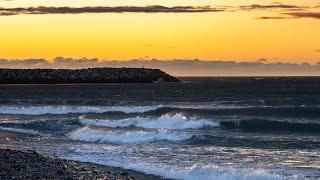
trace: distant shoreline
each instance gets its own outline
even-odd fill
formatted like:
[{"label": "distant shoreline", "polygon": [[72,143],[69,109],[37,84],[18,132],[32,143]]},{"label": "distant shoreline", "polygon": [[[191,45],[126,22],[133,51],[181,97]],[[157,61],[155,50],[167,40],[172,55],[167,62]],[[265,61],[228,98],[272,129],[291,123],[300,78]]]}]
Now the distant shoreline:
[{"label": "distant shoreline", "polygon": [[86,69],[22,69],[0,69],[0,84],[79,84],[104,83],[148,83],[171,82],[180,82],[178,79],[158,69],[132,68],[90,68]]}]

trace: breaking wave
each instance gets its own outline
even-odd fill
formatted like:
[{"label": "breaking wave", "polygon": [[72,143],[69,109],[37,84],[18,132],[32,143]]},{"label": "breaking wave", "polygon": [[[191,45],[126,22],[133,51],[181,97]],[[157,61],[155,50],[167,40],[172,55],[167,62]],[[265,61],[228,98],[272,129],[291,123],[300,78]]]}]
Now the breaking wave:
[{"label": "breaking wave", "polygon": [[131,118],[119,120],[97,120],[83,119],[82,118],[81,123],[88,125],[102,126],[107,127],[115,128],[124,127],[128,127],[132,126],[150,129],[196,129],[208,127],[218,127],[220,126],[219,122],[218,122],[211,120],[203,119],[195,120],[191,120],[179,113],[172,116],[172,115],[165,114],[160,117],[156,118],[140,118],[142,117]]},{"label": "breaking wave", "polygon": [[129,131],[123,130],[115,130],[97,129],[87,126],[82,128],[81,128],[69,133],[69,138],[73,140],[92,142],[107,143],[105,142],[114,143],[139,143],[146,142],[163,141],[167,140],[168,141],[184,141],[189,139],[193,136],[184,133],[172,132],[168,130],[147,131],[139,130],[133,130]]},{"label": "breaking wave", "polygon": [[156,109],[145,113],[155,115],[159,115],[167,113],[174,113],[172,112],[178,113],[183,112],[191,114],[195,114],[201,116],[205,115],[228,116],[260,116],[267,117],[265,116],[276,117],[304,117],[319,118],[320,110],[320,106],[236,106],[230,105],[226,106],[215,106],[201,107],[193,106],[195,107],[181,106],[162,106]]},{"label": "breaking wave", "polygon": [[282,120],[278,120],[255,118],[241,119],[241,117],[237,120],[216,120],[204,118],[200,119],[196,119],[188,118],[181,113],[177,113],[173,115],[165,114],[159,117],[153,118],[148,118],[140,117],[130,118],[118,120],[109,120],[87,119],[80,115],[80,123],[86,125],[90,125],[113,128],[137,127],[141,128],[150,129],[170,129],[174,130],[193,129],[212,128],[235,129],[239,129],[245,131],[267,132],[270,131],[274,132],[281,131],[287,131],[309,133],[320,133],[320,123],[316,122],[302,122],[293,122]]},{"label": "breaking wave", "polygon": [[39,105],[35,106],[17,105],[4,105],[0,106],[0,114],[34,115],[50,114],[89,113],[108,113],[115,112],[129,114],[136,116],[140,114],[159,116],[168,113],[185,113],[194,114],[199,116],[206,115],[224,115],[259,116],[266,116],[289,117],[308,117],[319,118],[320,108],[319,106],[260,106],[242,105],[234,104],[236,105],[228,104],[224,105],[218,104],[213,104],[205,105],[194,103],[192,103],[188,105],[176,105],[174,104],[160,105],[122,106],[101,106],[67,105]]}]

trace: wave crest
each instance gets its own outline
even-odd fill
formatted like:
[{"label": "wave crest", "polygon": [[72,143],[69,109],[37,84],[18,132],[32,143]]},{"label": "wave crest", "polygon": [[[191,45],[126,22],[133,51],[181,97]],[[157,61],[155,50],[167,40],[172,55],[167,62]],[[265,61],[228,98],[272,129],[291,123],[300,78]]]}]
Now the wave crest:
[{"label": "wave crest", "polygon": [[184,141],[189,139],[193,136],[192,135],[188,135],[184,133],[172,132],[167,130],[147,131],[143,131],[141,130],[135,131],[115,130],[95,129],[88,126],[81,128],[74,131],[69,134],[69,138],[73,140],[77,140],[91,142],[107,143],[105,142],[114,143],[139,143],[146,142],[163,141],[167,140],[168,141]]},{"label": "wave crest", "polygon": [[149,129],[196,129],[208,127],[218,127],[220,126],[219,122],[214,121],[205,119],[193,120],[188,120],[186,117],[179,113],[175,114],[175,115],[171,116],[167,114],[163,115],[160,117],[155,119],[138,117],[119,120],[97,120],[83,119],[82,118],[81,123],[88,125],[102,126],[107,127],[115,128],[124,127],[128,127],[132,126],[144,128]]}]

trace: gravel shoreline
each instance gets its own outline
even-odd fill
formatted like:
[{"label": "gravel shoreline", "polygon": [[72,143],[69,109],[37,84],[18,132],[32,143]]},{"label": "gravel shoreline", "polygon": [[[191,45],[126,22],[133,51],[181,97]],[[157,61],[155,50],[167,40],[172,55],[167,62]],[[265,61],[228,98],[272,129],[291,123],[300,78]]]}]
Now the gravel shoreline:
[{"label": "gravel shoreline", "polygon": [[26,151],[7,149],[0,149],[0,180],[13,179],[113,179],[126,180],[135,179],[140,180],[155,179],[153,180],[163,179],[159,177],[145,174],[140,172],[114,167],[99,165],[91,163],[86,163],[74,161],[60,159],[53,157],[47,157],[40,155],[34,151]]}]

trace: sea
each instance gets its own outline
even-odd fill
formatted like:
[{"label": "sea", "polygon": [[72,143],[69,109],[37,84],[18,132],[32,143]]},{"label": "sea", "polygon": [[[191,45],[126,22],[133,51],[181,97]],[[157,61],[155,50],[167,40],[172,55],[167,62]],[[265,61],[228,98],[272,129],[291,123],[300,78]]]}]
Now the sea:
[{"label": "sea", "polygon": [[104,84],[0,85],[0,132],[9,132],[19,134],[24,138],[6,138],[1,141],[1,147],[35,150],[41,154],[66,159],[131,169],[171,179],[202,180],[237,179],[320,179],[320,77],[180,77],[181,83],[125,84]]}]

